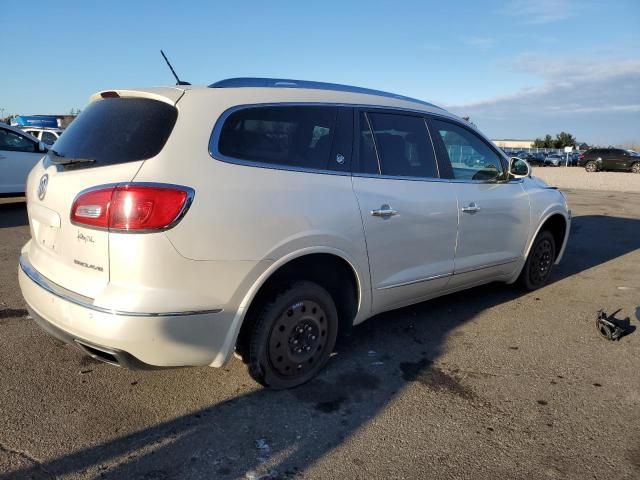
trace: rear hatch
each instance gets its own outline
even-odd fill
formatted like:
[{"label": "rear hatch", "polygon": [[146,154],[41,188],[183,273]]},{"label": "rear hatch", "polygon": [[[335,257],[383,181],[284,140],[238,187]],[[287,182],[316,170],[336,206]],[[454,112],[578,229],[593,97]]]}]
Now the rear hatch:
[{"label": "rear hatch", "polygon": [[168,88],[145,91],[125,91],[103,92],[92,97],[92,101],[56,142],[43,160],[34,167],[27,180],[27,203],[32,241],[28,250],[29,261],[44,276],[61,286],[76,293],[93,298],[105,287],[109,280],[109,235],[107,229],[88,228],[71,222],[70,213],[74,200],[81,192],[100,186],[131,182],[143,163],[159,154],[169,137],[177,119],[175,104],[184,92],[179,89]]}]

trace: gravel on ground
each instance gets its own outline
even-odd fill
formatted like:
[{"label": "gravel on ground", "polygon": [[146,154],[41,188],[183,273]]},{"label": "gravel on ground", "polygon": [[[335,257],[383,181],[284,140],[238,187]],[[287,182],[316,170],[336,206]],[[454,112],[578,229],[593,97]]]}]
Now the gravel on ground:
[{"label": "gravel on ground", "polygon": [[575,189],[626,192],[640,192],[640,175],[629,172],[596,172],[592,173],[586,172],[582,167],[534,167],[532,175],[540,178],[550,185],[563,189]]}]

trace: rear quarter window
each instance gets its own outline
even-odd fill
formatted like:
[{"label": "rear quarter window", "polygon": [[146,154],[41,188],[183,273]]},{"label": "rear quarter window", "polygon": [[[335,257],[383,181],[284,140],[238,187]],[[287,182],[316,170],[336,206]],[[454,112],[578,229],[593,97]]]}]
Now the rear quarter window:
[{"label": "rear quarter window", "polygon": [[230,159],[249,161],[270,165],[323,170],[328,167],[335,131],[337,107],[319,106],[267,106],[246,108],[233,112],[224,119],[218,138],[212,138],[213,147],[217,147],[219,154]]},{"label": "rear quarter window", "polygon": [[88,158],[96,160],[93,166],[103,166],[147,159],[155,156],[161,151],[170,135],[177,118],[177,111],[174,106],[160,101],[141,98],[106,98],[92,103],[74,120],[57,141],[54,148],[56,153],[67,158]]}]

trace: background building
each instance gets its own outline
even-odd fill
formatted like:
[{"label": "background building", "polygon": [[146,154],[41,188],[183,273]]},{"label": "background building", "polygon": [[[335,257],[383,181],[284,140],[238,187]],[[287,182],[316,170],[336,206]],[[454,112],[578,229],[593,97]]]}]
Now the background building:
[{"label": "background building", "polygon": [[492,140],[495,145],[501,148],[510,148],[514,149],[519,148],[532,148],[534,140],[528,140],[506,139],[499,139],[497,140]]}]

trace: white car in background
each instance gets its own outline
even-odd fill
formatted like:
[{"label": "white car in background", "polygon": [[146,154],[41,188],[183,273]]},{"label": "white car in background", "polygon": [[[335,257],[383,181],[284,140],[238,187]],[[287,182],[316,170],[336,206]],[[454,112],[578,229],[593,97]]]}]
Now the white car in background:
[{"label": "white car in background", "polygon": [[51,334],[108,363],[125,366],[222,366],[235,352],[243,359],[256,382],[277,389],[293,387],[312,379],[329,359],[338,335],[379,313],[489,282],[520,283],[529,291],[545,286],[553,265],[561,260],[570,228],[570,213],[563,194],[534,178],[526,161],[505,156],[487,138],[467,122],[432,104],[398,95],[354,87],[305,81],[249,78],[224,80],[211,85],[108,91],[99,92],[28,177],[27,202],[32,238],[23,248],[19,262],[19,284],[33,319]]},{"label": "white car in background", "polygon": [[0,123],[0,196],[9,196],[22,195],[25,191],[25,185],[28,174],[33,167],[43,156],[47,150],[47,146],[35,137],[15,127]]},{"label": "white car in background", "polygon": [[53,145],[64,131],[63,129],[55,128],[42,128],[28,127],[22,129],[26,132],[37,138],[49,147]]}]

